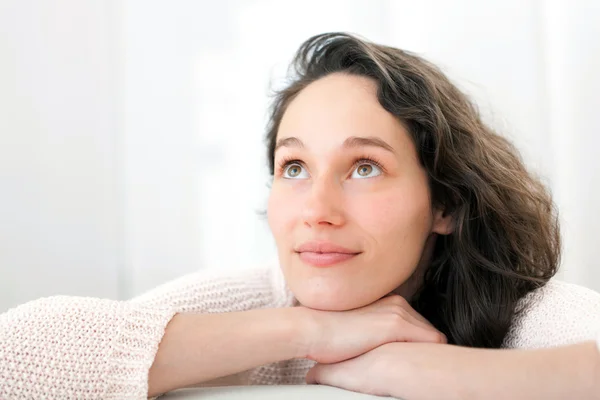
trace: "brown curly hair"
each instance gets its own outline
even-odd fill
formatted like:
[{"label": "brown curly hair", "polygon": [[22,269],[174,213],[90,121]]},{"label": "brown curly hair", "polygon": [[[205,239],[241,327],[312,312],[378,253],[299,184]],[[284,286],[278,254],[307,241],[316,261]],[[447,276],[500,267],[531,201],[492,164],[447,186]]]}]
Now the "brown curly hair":
[{"label": "brown curly hair", "polygon": [[526,169],[518,151],[511,143],[484,124],[475,106],[436,66],[411,52],[373,43],[347,33],[327,33],[311,37],[300,46],[291,65],[291,83],[275,94],[267,132],[268,158],[271,175],[274,171],[274,153],[279,125],[288,105],[303,88],[326,75],[337,72],[369,77],[378,84],[377,98],[382,107],[395,116],[406,127],[414,142],[420,161],[427,172],[432,196],[432,206],[440,208],[453,215],[454,233],[438,238],[431,264],[426,272],[423,286],[411,302],[413,307],[449,338],[450,343],[467,346],[494,348],[500,347],[516,314],[523,311],[519,301],[529,292],[544,285],[557,272],[560,256],[560,235],[556,209],[549,193],[542,183]]}]

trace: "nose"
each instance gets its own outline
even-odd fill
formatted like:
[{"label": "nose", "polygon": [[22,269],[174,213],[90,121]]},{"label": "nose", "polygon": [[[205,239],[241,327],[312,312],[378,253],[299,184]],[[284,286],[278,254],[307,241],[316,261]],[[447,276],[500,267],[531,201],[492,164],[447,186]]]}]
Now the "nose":
[{"label": "nose", "polygon": [[326,226],[340,226],[344,224],[345,220],[343,210],[342,188],[340,184],[327,179],[314,180],[310,188],[306,194],[306,198],[303,209],[303,216],[304,224],[310,227],[314,228]]}]

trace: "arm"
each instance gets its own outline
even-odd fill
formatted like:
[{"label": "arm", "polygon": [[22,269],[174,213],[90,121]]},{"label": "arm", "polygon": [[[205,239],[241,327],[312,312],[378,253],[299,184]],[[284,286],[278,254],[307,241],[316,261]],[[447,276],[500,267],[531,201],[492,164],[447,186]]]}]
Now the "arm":
[{"label": "arm", "polygon": [[460,377],[466,382],[469,376],[473,376],[473,398],[485,398],[492,399],[510,398],[515,400],[536,399],[544,400],[557,399],[600,399],[600,353],[598,353],[596,343],[588,341],[578,344],[554,348],[531,350],[512,350],[478,351],[471,355],[463,354],[467,362],[466,366]]},{"label": "arm", "polygon": [[149,374],[149,395],[154,396],[171,390],[196,384],[239,372],[268,363],[295,358],[301,358],[305,351],[305,346],[296,339],[299,326],[295,326],[301,315],[295,315],[302,310],[291,308],[262,309],[240,312],[217,314],[180,314],[174,317],[168,326]]},{"label": "arm", "polygon": [[59,399],[69,398],[88,399],[147,399],[147,375],[167,323],[174,313],[170,308],[148,308],[124,302],[90,298],[58,296],[29,302],[0,315],[0,399],[27,399],[36,398]]},{"label": "arm", "polygon": [[532,293],[524,301],[524,311],[517,315],[503,346],[510,349],[488,350],[445,345],[434,346],[424,343],[396,343],[383,345],[352,360],[332,365],[317,365],[309,373],[307,379],[308,383],[321,383],[340,387],[355,391],[413,399],[459,398],[464,399],[600,399],[600,336],[600,295],[590,290],[574,285],[551,281],[547,286]]},{"label": "arm", "polygon": [[484,399],[495,400],[506,399],[519,400],[600,399],[600,354],[595,342],[589,342],[554,348],[530,350],[485,350],[444,345],[432,346],[425,344],[408,344],[403,348],[404,344],[393,344],[386,358],[385,381],[392,396],[410,399]]},{"label": "arm", "polygon": [[118,301],[88,298],[61,296],[41,299],[27,303],[0,315],[0,398],[38,398],[61,399],[67,397],[91,399],[147,399],[149,372],[161,343],[161,360],[171,360],[166,345],[177,342],[177,328],[190,327],[197,333],[202,329],[197,320],[177,317],[169,327],[168,336],[163,337],[167,325],[174,315],[181,313],[220,313],[270,307],[280,296],[277,281],[268,269],[230,272],[202,271],[163,285],[131,301]]},{"label": "arm", "polygon": [[441,344],[419,343],[388,343],[353,359],[334,364],[317,364],[308,373],[306,382],[334,386],[353,391],[402,399],[421,400],[436,400],[440,399],[455,400],[541,400],[600,399],[600,355],[595,342],[588,341],[577,344],[554,348],[530,350],[480,349]]}]

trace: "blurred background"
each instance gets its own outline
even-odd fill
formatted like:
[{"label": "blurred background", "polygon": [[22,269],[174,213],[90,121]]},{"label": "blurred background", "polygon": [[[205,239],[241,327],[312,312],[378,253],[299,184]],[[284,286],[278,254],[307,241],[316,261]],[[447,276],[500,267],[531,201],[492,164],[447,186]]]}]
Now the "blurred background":
[{"label": "blurred background", "polygon": [[203,268],[246,268],[275,260],[275,249],[262,212],[266,206],[268,176],[263,138],[270,90],[279,86],[295,49],[309,36],[328,31],[349,31],[378,42],[417,52],[441,66],[479,105],[487,121],[517,144],[529,166],[551,187],[561,213],[565,251],[560,278],[600,290],[600,271],[597,260],[600,193],[600,117],[600,2],[593,0],[454,0],[405,1],[401,0],[317,0],[291,1],[243,0],[198,1],[110,0],[0,0],[0,311],[43,295],[64,294],[126,299],[170,279]]}]

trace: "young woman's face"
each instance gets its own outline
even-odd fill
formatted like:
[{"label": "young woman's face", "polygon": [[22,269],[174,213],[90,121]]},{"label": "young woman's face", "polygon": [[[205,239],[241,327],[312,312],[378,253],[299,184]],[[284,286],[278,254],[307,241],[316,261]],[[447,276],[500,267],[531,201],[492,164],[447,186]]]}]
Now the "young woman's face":
[{"label": "young woman's face", "polygon": [[367,305],[396,290],[401,294],[419,265],[426,247],[435,233],[446,234],[450,228],[450,219],[432,208],[426,172],[419,163],[415,148],[404,126],[380,105],[376,97],[377,84],[369,78],[340,74],[332,74],[313,83],[300,92],[287,108],[278,130],[274,178],[268,204],[268,220],[276,242],[281,267],[288,285],[300,303],[308,307],[325,310],[347,310]]}]

